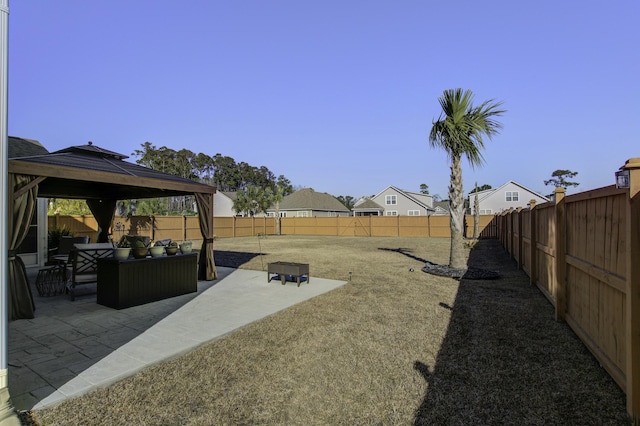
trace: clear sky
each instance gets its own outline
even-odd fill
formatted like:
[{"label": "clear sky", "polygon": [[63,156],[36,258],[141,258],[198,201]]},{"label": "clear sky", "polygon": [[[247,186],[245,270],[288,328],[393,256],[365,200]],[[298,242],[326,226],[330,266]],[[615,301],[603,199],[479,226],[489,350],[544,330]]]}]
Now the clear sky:
[{"label": "clear sky", "polygon": [[569,193],[614,184],[614,172],[629,158],[640,157],[640,3],[636,0],[572,0],[504,1],[256,0],[232,1],[205,0],[9,0],[9,135],[39,140],[50,152],[91,141],[98,146],[128,155],[147,141],[157,146],[228,156],[287,177],[293,185],[337,195],[374,195],[390,185],[418,193],[421,182],[427,184],[431,193],[447,198],[449,162],[444,152],[428,147],[428,135],[433,121],[441,114],[438,98],[444,90],[458,87],[474,91],[476,104],[489,99],[504,101],[503,132],[486,143],[484,167],[474,169],[463,163],[464,192],[472,190],[475,182],[496,187],[511,179],[545,195],[553,189],[543,184],[557,168],[576,171],[580,186]]}]

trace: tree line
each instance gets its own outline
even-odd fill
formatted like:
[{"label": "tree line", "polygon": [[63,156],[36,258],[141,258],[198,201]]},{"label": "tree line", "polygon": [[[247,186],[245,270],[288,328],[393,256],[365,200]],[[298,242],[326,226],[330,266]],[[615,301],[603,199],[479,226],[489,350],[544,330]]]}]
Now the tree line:
[{"label": "tree line", "polygon": [[[256,167],[244,162],[237,162],[231,157],[219,153],[213,156],[203,153],[196,153],[185,148],[176,150],[164,146],[158,147],[147,141],[131,154],[139,165],[202,183],[216,186],[218,191],[237,193],[236,211],[251,214],[266,210],[272,203],[293,192],[294,188],[290,181],[283,175],[277,176],[265,166]],[[181,196],[164,198],[131,200],[119,200],[116,211],[118,215],[191,215],[196,213],[195,196]],[[49,199],[48,214],[91,214],[84,200]]]}]

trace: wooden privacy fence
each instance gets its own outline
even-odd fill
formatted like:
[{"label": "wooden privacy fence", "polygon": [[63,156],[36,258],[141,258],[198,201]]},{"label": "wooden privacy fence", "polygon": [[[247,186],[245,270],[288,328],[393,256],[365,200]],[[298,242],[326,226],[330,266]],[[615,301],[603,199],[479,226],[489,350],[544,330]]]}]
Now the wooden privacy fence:
[{"label": "wooden privacy fence", "polygon": [[[281,235],[351,236],[394,236],[450,237],[449,216],[344,216],[342,217],[290,217],[281,218]],[[214,224],[215,232],[217,237],[234,237],[251,236],[259,234],[275,234],[276,225],[275,218],[214,217]],[[480,236],[495,238],[497,234],[493,215],[480,216]],[[467,234],[471,236],[473,232],[473,216],[466,216]]]},{"label": "wooden privacy fence", "polygon": [[[449,216],[352,216],[348,217],[304,217],[281,218],[281,235],[349,236],[432,237],[450,237]],[[115,242],[124,234],[146,235],[156,240],[168,238],[175,240],[201,240],[201,235],[197,216],[131,216],[129,217],[116,217],[112,224],[112,232]],[[214,217],[214,232],[217,238],[255,236],[260,234],[265,235],[272,235],[276,233],[276,218],[260,217]],[[94,242],[97,235],[97,223],[92,216],[56,216],[49,216],[49,229],[65,226],[76,235],[89,235]],[[480,216],[479,230],[481,238],[496,238],[497,232],[493,214]],[[467,236],[471,237],[473,233],[473,216],[467,215],[465,219]]]},{"label": "wooden privacy fence", "polygon": [[[148,236],[154,240],[169,239],[179,241],[192,240],[202,240],[198,217],[194,216],[136,216],[120,217],[116,216],[112,223],[111,229],[114,241],[118,241],[122,235],[141,235]],[[49,229],[65,227],[75,235],[88,235],[91,242],[96,242],[98,226],[93,216],[79,216],[75,215],[67,216],[54,215],[48,217],[48,225]]]},{"label": "wooden privacy fence", "polygon": [[554,306],[557,319],[566,321],[627,395],[627,410],[636,422],[640,422],[640,157],[628,161],[623,169],[630,171],[630,188],[620,189],[613,186],[567,196],[562,188],[556,190],[555,201],[538,205],[533,200],[529,208],[509,211],[497,216],[494,221],[498,237],[505,248]]}]

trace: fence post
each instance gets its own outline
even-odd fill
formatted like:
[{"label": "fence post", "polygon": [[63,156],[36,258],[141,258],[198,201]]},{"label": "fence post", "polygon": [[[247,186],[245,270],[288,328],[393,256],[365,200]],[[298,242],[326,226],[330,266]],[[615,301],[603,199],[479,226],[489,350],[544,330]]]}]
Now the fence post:
[{"label": "fence post", "polygon": [[517,264],[519,269],[522,269],[523,265],[523,255],[522,251],[523,247],[522,224],[522,207],[518,207],[516,211],[517,217],[517,222],[518,238],[517,243],[518,251]]},{"label": "fence post", "polygon": [[530,251],[529,255],[530,259],[530,273],[529,273],[531,285],[536,285],[538,277],[537,276],[538,272],[537,267],[537,245],[536,218],[537,210],[535,210],[536,200],[532,199],[529,204],[529,208],[530,210],[529,214],[530,224],[529,222],[530,230]]},{"label": "fence post", "polygon": [[556,321],[564,321],[566,309],[566,243],[565,206],[565,198],[566,188],[555,188],[555,258],[556,280],[556,295],[555,317]]},{"label": "fence post", "polygon": [[640,255],[640,158],[632,158],[626,162],[622,169],[629,171],[629,199],[627,204],[626,221],[627,228],[626,251],[626,342],[626,383],[627,411],[633,420],[633,424],[640,424],[640,263],[638,259]]},{"label": "fence post", "polygon": [[514,238],[515,233],[514,228],[514,209],[512,206],[509,210],[509,227],[510,231],[509,240],[509,253],[511,258],[515,260],[514,251]]}]

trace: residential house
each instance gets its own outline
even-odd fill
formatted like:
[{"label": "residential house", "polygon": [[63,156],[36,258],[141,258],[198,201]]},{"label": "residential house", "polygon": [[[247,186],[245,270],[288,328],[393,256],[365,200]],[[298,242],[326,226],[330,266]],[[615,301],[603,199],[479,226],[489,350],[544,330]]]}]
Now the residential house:
[{"label": "residential house", "polygon": [[[304,188],[286,196],[279,202],[279,211],[281,217],[323,217],[350,216],[350,210],[334,197],[326,193],[317,192],[310,188]],[[267,211],[268,217],[275,217],[276,211],[275,205],[272,205]]]},{"label": "residential house", "polygon": [[233,206],[237,196],[237,192],[229,192],[217,191],[214,195],[214,217],[232,217],[237,216]]},{"label": "residential house", "polygon": [[480,215],[489,214],[495,214],[512,208],[527,207],[531,200],[535,200],[536,204],[540,204],[550,201],[548,198],[513,181],[509,181],[499,187],[469,194],[468,203],[469,201],[469,213],[474,215],[475,198],[477,194],[479,206],[478,209]]},{"label": "residential house", "polygon": [[363,197],[356,201],[352,210],[354,216],[380,216],[384,215],[384,207],[374,202],[371,198]]},{"label": "residential house", "polygon": [[449,201],[438,201],[433,203],[434,212],[431,214],[436,215],[450,215],[450,210]]},{"label": "residential house", "polygon": [[427,216],[435,213],[432,196],[425,194],[405,191],[393,186],[389,186],[378,194],[372,197],[359,199],[354,206],[353,211],[355,216],[379,215],[390,216]]}]

